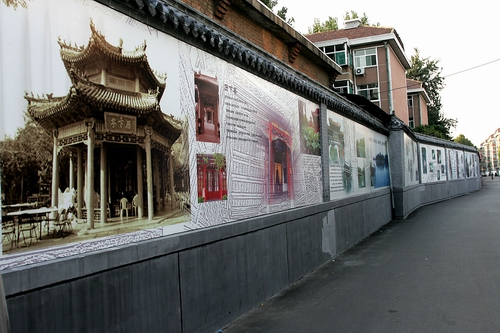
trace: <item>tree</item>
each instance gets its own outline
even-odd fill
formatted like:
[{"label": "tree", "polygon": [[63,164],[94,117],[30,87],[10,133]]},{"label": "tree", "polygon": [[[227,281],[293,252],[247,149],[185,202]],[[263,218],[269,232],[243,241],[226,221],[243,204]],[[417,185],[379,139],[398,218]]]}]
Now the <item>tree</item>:
[{"label": "tree", "polygon": [[[287,14],[288,8],[284,6],[282,8],[278,10],[276,14],[286,22],[290,25],[292,25],[295,21],[293,17],[291,18],[287,18]],[[278,0],[262,0],[262,1],[269,9],[273,10],[276,5],[278,4]]]},{"label": "tree", "polygon": [[[329,17],[325,22],[321,23],[319,19],[315,17],[314,21],[313,26],[308,28],[308,34],[324,32],[330,31],[334,31],[339,29],[338,24],[338,18]],[[366,26],[370,25],[369,20],[365,13],[363,13],[363,17],[359,17],[356,11],[351,10],[350,12],[346,12],[344,16],[345,21],[353,19],[360,18],[361,20],[361,24]],[[378,23],[372,26],[380,26],[380,23]]]},{"label": "tree", "polygon": [[[52,135],[33,120],[29,116],[26,111],[25,116],[25,127],[18,130],[14,139],[9,137],[0,142],[1,159],[0,163],[2,187],[5,191],[6,198],[7,202],[25,202],[28,196],[35,194],[40,192],[40,185],[43,183],[50,183],[52,174],[53,142]],[[67,186],[69,180],[68,175],[69,153],[66,149],[59,152],[60,178],[62,187]]]},{"label": "tree", "polygon": [[461,134],[452,140],[455,142],[465,145],[473,147],[477,149],[477,147],[467,138],[462,134]]},{"label": "tree", "polygon": [[309,34],[329,31],[333,31],[338,30],[338,20],[337,18],[329,17],[328,20],[323,23],[322,24],[318,18],[314,19],[313,27],[308,28],[308,32]]},{"label": "tree", "polygon": [[407,78],[423,82],[423,87],[431,100],[428,106],[428,125],[417,126],[414,130],[417,132],[437,137],[448,140],[452,139],[451,134],[451,130],[456,127],[457,121],[456,119],[445,118],[441,112],[442,107],[440,93],[445,86],[444,79],[441,75],[442,69],[439,65],[439,60],[432,60],[430,57],[422,58],[418,49],[419,48],[415,48],[415,54],[411,56],[412,67],[407,72]]},{"label": "tree", "polygon": [[[363,13],[363,17],[359,17],[359,16],[356,11],[351,10],[350,13],[348,12],[345,13],[344,18],[345,21],[354,19],[358,18],[361,20],[361,24],[365,26],[371,25],[369,24],[369,20],[365,13]],[[376,26],[379,26],[380,24],[381,23],[377,23]]]}]

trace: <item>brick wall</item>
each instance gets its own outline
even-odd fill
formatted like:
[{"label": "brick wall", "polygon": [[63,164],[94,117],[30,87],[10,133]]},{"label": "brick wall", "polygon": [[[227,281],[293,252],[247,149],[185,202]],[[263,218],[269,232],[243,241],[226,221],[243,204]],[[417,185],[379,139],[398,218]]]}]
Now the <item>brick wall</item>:
[{"label": "brick wall", "polygon": [[271,31],[251,18],[244,12],[234,5],[229,5],[228,9],[223,19],[217,18],[214,14],[220,0],[183,0],[184,3],[194,8],[223,26],[232,31],[251,43],[267,52],[285,64],[304,74],[312,79],[325,86],[329,87],[329,75],[324,69],[308,60],[301,52],[292,64],[289,59],[290,53],[290,48],[284,40],[280,39]]}]

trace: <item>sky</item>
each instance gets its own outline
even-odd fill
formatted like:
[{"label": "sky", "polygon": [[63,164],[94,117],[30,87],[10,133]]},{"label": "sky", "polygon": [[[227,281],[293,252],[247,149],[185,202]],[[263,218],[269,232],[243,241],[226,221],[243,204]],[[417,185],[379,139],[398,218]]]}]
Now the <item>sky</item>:
[{"label": "sky", "polygon": [[[455,119],[459,122],[451,134],[455,137],[462,134],[478,146],[500,126],[500,107],[491,101],[496,92],[496,79],[500,73],[500,45],[497,33],[498,27],[494,16],[488,13],[498,13],[500,9],[500,2],[491,0],[475,0],[473,6],[468,3],[457,3],[423,0],[403,6],[394,0],[365,0],[337,2],[321,0],[308,0],[306,7],[303,0],[279,0],[276,8],[288,7],[288,16],[295,19],[294,28],[305,35],[317,17],[323,23],[329,16],[338,18],[339,26],[343,27],[343,19],[345,12],[353,10],[362,16],[365,12],[371,24],[377,23],[396,29],[403,42],[408,59],[414,54],[414,48],[419,48],[421,57],[439,61],[439,66],[443,68],[441,74],[445,79],[445,87],[441,93],[442,113],[447,118]],[[12,54],[27,56],[26,42],[21,43],[19,38],[13,36],[16,31],[28,41],[25,35],[28,30],[31,38],[40,38],[40,42],[54,46],[45,50],[47,58],[56,59],[46,70],[62,67],[58,54],[58,46],[54,40],[43,40],[43,37],[33,37],[42,32],[28,26],[24,11],[20,9],[16,11],[5,7],[2,1],[0,5],[0,77],[0,107],[0,137],[7,135],[14,137],[18,127],[24,126],[22,110],[14,112],[6,107],[5,100],[12,98],[11,89],[25,81],[29,71],[20,72],[13,65]],[[63,0],[50,0],[54,7],[35,10],[37,18],[49,22],[48,18],[54,11],[66,7],[54,4]],[[54,96],[62,96],[67,94],[67,82],[49,82],[50,91],[54,92]],[[45,93],[49,92],[36,87],[48,82],[31,82],[28,89],[24,86],[23,90]],[[88,22],[83,18],[80,29],[88,34]],[[73,41],[80,45],[86,44],[88,37],[84,36]],[[62,12],[58,17],[67,17],[69,21],[74,15]],[[40,66],[33,58],[31,62],[32,70]],[[29,5],[36,6],[46,2],[34,0]],[[47,22],[44,28],[48,31],[55,28]],[[25,109],[26,105],[24,98],[20,99]],[[80,0],[88,4],[95,4],[91,1]],[[140,44],[139,39],[133,47]]]},{"label": "sky", "polygon": [[278,0],[277,8],[288,7],[287,18],[295,18],[294,29],[306,35],[317,17],[323,23],[330,17],[338,18],[339,28],[343,27],[345,13],[352,10],[362,17],[364,12],[371,23],[394,28],[402,40],[408,60],[415,54],[414,49],[418,47],[421,57],[439,61],[438,65],[442,68],[441,76],[444,77],[445,88],[441,92],[442,113],[444,117],[458,120],[457,126],[452,132],[453,137],[462,134],[478,147],[483,142],[500,127],[500,104],[493,101],[496,96],[496,84],[500,75],[500,47],[499,26],[495,16],[500,10],[500,0],[477,0],[473,2],[454,2],[422,0],[403,3],[392,0],[357,0],[353,1],[297,0]]},{"label": "sky", "polygon": [[[178,77],[179,66],[174,62],[165,61],[164,54],[175,50],[178,44],[175,39],[136,21],[131,21],[129,17],[91,0],[29,0],[27,9],[7,7],[0,1],[0,138],[7,136],[14,138],[18,128],[23,128],[25,123],[23,115],[27,107],[25,92],[40,97],[51,92],[54,97],[67,96],[71,83],[60,56],[59,38],[67,44],[82,46],[87,46],[91,35],[90,24],[91,18],[98,31],[105,34],[106,40],[113,45],[118,45],[120,39],[123,39],[123,49],[130,51],[146,42],[148,60],[152,68],[161,73],[167,73],[167,77]],[[179,94],[169,93],[170,98],[162,98],[160,105],[165,113],[179,116]],[[168,80],[166,90],[179,91],[178,80]]]}]

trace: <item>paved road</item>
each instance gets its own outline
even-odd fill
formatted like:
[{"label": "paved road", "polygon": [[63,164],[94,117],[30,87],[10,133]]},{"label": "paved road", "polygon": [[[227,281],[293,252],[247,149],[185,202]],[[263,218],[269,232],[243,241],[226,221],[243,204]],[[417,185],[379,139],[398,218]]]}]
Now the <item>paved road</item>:
[{"label": "paved road", "polygon": [[286,333],[343,332],[441,332],[500,332],[500,177],[494,180],[482,178],[483,186],[479,192],[421,208],[405,220],[392,222],[347,252],[321,267],[284,292],[245,315],[223,329],[223,333],[246,332]]}]

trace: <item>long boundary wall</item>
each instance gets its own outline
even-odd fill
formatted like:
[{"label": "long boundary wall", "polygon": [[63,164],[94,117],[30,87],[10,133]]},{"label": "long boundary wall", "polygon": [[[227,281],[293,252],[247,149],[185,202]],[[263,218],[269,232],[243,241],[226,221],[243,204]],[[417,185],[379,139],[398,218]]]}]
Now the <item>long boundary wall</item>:
[{"label": "long boundary wall", "polygon": [[[447,149],[475,154],[479,162],[479,157],[477,151],[472,147],[463,145],[450,141],[442,140],[412,132],[408,127],[400,122],[397,118],[393,118],[391,126],[391,133],[389,137],[389,149],[391,160],[391,167],[392,185],[394,201],[394,217],[398,219],[406,218],[411,213],[420,207],[437,202],[470,193],[481,189],[481,182],[479,168],[479,163],[475,165],[476,173],[475,177],[468,177],[464,175],[458,179],[452,179],[447,171],[442,179],[428,182],[423,182],[422,178],[423,173],[420,167],[422,162],[421,145],[428,145],[446,150]],[[417,145],[418,165],[419,165],[418,172],[420,178],[417,184],[407,186],[405,180],[405,159],[404,136],[406,135]],[[444,156],[445,164],[449,164],[448,156]]]},{"label": "long boundary wall", "polygon": [[[170,33],[222,57],[226,54],[227,61],[238,63],[225,49],[240,49],[242,53],[263,61],[268,66],[256,67],[248,64],[247,69],[266,79],[276,76],[275,83],[318,103],[321,110],[324,201],[308,206],[197,230],[87,253],[75,256],[7,269],[2,272],[8,311],[12,332],[213,332],[288,287],[316,268],[345,251],[396,217],[403,218],[421,206],[480,189],[480,178],[456,180],[404,186],[403,134],[412,132],[396,121],[390,125],[314,82],[305,78],[250,46],[243,47],[235,36],[221,38],[220,48],[199,40],[193,41],[176,26],[176,31]],[[389,136],[389,146],[392,186],[333,201],[329,200],[329,189],[326,122],[326,109],[334,111],[375,131]],[[156,26],[160,23],[124,6],[122,11]],[[170,19],[182,16],[180,11],[171,9]],[[424,138],[413,135],[414,142],[425,142]],[[432,144],[445,146],[451,144],[443,141]],[[207,26],[196,25],[196,29],[208,29]],[[186,10],[187,15],[197,16]]]},{"label": "long boundary wall", "polygon": [[3,276],[8,309],[13,332],[212,332],[288,287],[311,271],[352,246],[391,220],[390,191],[385,189],[370,194],[293,210],[172,236],[87,254],[4,271]]}]

